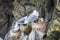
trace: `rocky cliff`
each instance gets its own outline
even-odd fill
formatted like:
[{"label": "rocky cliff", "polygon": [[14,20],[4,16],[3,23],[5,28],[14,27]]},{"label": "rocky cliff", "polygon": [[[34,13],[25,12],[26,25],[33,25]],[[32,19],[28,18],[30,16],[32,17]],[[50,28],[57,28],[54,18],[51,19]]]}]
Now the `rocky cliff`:
[{"label": "rocky cliff", "polygon": [[[39,13],[40,16],[38,17],[43,17],[46,22],[47,20],[48,26],[49,28],[53,20],[57,18],[59,16],[60,16],[59,12],[60,13],[59,11],[58,13],[54,6],[50,6],[50,5],[54,5],[54,4],[50,4],[48,3],[50,2],[53,1],[51,2],[53,3],[54,1],[51,0],[51,1],[48,1],[48,2],[43,0],[0,0],[0,37],[5,38],[5,36],[9,31],[11,27],[12,23],[16,21],[22,17],[23,17],[30,14],[30,12],[31,14],[33,10],[36,9]],[[46,5],[47,5],[47,6],[46,7]],[[49,12],[48,13],[48,11],[49,11]]]}]

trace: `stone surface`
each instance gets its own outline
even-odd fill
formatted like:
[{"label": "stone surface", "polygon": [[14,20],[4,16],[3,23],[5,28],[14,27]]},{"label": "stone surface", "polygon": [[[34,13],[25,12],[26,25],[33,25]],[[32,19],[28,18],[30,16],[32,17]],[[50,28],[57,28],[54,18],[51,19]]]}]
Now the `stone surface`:
[{"label": "stone surface", "polygon": [[52,31],[60,31],[60,18],[56,18],[58,19],[53,20],[53,23],[52,21],[51,27],[48,31],[48,34],[49,36]]},{"label": "stone surface", "polygon": [[[10,1],[10,2],[6,0],[0,0],[0,37],[4,38],[5,34],[10,30],[10,27],[12,22],[13,16],[12,12],[11,12],[13,8],[13,4],[11,3],[14,1]],[[7,2],[6,3],[6,1],[7,1]],[[12,17],[12,18],[11,19],[11,17]]]},{"label": "stone surface", "polygon": [[12,12],[15,18],[15,20],[17,20],[23,16],[24,16],[25,12],[25,8],[18,3],[14,4],[14,10]]},{"label": "stone surface", "polygon": [[47,40],[54,40],[52,39],[57,40],[59,40],[60,38],[60,17],[56,18],[58,19],[53,20],[52,25],[51,23],[50,28],[47,33]]}]

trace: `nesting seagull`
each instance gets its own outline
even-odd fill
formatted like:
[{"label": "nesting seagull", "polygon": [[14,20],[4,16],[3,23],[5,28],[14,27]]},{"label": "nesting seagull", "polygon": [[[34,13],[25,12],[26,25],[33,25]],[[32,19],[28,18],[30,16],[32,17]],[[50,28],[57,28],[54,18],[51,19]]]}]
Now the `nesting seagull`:
[{"label": "nesting seagull", "polygon": [[33,14],[31,14],[27,17],[28,16],[23,17],[17,21],[16,20],[16,24],[27,24],[28,22],[32,22],[36,20],[38,18],[39,14],[39,12],[35,10],[31,13]]},{"label": "nesting seagull", "polygon": [[20,18],[22,19],[17,20],[13,26],[14,27],[14,31],[18,31],[19,29],[19,25],[17,24],[27,24],[28,22],[32,22],[36,20],[38,18],[39,14],[39,12],[35,10],[31,13],[33,14],[30,14],[27,18],[27,16]]}]

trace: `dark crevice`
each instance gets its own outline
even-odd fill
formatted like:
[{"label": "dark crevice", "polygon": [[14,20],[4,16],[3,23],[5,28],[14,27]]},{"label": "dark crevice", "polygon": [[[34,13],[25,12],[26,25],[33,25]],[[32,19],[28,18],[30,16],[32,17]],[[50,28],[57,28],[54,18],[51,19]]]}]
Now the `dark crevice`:
[{"label": "dark crevice", "polygon": [[[4,23],[0,23],[3,25],[0,25],[0,38],[1,36],[4,40],[5,35],[7,34],[10,29],[11,26],[14,19],[14,17],[12,11],[14,8],[13,1],[15,0],[3,0],[2,2],[1,0],[0,7],[0,12],[1,10],[0,14],[3,15],[4,22],[3,20],[2,22]],[[2,6],[2,7],[1,8],[1,6]],[[5,14],[6,15],[4,15],[4,14]],[[6,22],[5,23],[5,21],[6,21]]]}]

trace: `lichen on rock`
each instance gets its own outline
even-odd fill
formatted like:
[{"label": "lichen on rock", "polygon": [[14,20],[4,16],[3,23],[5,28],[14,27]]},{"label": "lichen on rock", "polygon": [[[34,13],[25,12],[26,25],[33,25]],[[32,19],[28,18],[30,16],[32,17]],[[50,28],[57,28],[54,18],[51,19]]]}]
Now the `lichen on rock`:
[{"label": "lichen on rock", "polygon": [[[60,34],[60,18],[56,18],[58,19],[53,20],[52,24],[49,26],[52,28],[48,29],[47,36],[48,38],[46,39],[50,40],[54,40],[52,39],[57,40],[57,38],[59,40],[60,36],[59,38]],[[58,38],[57,37],[58,35]]]}]

